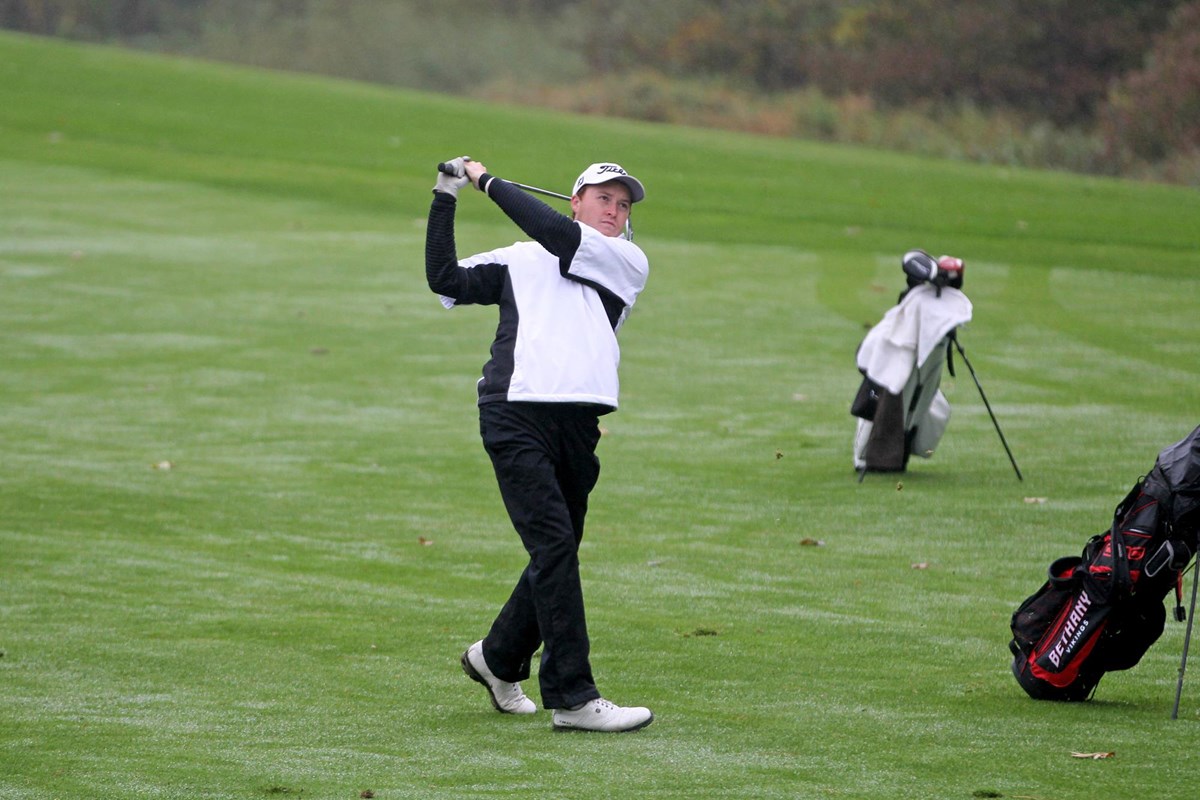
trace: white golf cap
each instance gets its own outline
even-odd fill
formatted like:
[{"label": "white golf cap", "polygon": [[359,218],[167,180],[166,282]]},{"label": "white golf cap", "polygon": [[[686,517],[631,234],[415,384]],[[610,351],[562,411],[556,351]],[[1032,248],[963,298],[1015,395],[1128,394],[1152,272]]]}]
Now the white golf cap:
[{"label": "white golf cap", "polygon": [[640,181],[626,172],[621,166],[613,163],[594,163],[581,173],[574,185],[572,196],[577,195],[584,186],[606,183],[612,181],[620,181],[629,188],[631,195],[631,202],[635,203],[644,199],[645,195],[644,187]]}]

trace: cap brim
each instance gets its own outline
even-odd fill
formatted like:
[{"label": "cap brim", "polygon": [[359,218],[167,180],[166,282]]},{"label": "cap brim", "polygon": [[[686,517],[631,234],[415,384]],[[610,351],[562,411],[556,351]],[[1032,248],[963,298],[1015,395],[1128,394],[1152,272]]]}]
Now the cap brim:
[{"label": "cap brim", "polygon": [[645,195],[644,187],[638,179],[626,174],[603,178],[599,180],[589,181],[582,176],[577,183],[574,194],[578,194],[587,186],[601,185],[613,182],[621,182],[629,189],[631,197],[631,203],[635,203],[644,199]]},{"label": "cap brim", "polygon": [[639,180],[629,175],[617,177],[617,180],[625,184],[629,189],[631,193],[631,202],[636,203],[644,199],[645,195],[645,191],[643,186]]}]

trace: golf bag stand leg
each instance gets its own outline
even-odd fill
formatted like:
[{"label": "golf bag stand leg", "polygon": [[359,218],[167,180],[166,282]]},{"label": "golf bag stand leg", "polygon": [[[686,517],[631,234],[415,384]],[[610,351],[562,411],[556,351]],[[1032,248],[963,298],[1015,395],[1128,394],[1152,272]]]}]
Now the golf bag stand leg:
[{"label": "golf bag stand leg", "polygon": [[1190,643],[1194,619],[1197,596],[1197,586],[1200,582],[1200,571],[1194,566],[1193,585],[1182,656],[1178,676],[1177,688],[1171,718],[1173,720],[1177,719]]},{"label": "golf bag stand leg", "polygon": [[1005,437],[993,412],[986,395],[978,379],[971,363],[967,357],[965,351],[957,338],[957,330],[951,332],[948,336],[968,369],[979,392],[990,418],[1019,481],[1023,481],[1023,477]]}]

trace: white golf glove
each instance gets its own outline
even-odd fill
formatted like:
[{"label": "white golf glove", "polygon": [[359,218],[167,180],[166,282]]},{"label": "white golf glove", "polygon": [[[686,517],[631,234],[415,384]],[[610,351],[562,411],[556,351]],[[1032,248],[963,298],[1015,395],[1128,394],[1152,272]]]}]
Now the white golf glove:
[{"label": "white golf glove", "polygon": [[437,180],[434,191],[448,194],[456,198],[459,189],[466,185],[469,181],[465,172],[465,164],[469,157],[463,156],[440,164]]}]

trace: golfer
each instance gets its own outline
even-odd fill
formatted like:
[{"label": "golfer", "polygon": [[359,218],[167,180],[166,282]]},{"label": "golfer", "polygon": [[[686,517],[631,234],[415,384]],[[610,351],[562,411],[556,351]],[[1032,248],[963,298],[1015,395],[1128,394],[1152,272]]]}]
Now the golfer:
[{"label": "golfer", "polygon": [[[477,389],[481,439],[490,457],[506,509],[530,560],[485,638],[471,645],[460,660],[467,675],[487,688],[493,706],[502,713],[530,714],[537,708],[519,686],[530,674],[532,655],[542,646],[538,676],[543,706],[553,710],[553,728],[598,731],[633,731],[649,725],[654,715],[645,707],[620,707],[602,698],[592,676],[578,557],[590,493],[598,479],[599,416],[617,409],[619,348],[616,335],[647,280],[648,261],[639,247],[622,237],[633,204],[645,198],[643,184],[615,163],[589,165],[573,185],[570,218],[511,184],[488,173],[484,164],[462,156],[445,164],[437,179],[427,227],[426,272],[428,283],[446,308],[472,304],[499,305],[499,325]],[[469,182],[499,206],[531,239],[458,261],[453,234],[458,191]]]}]

